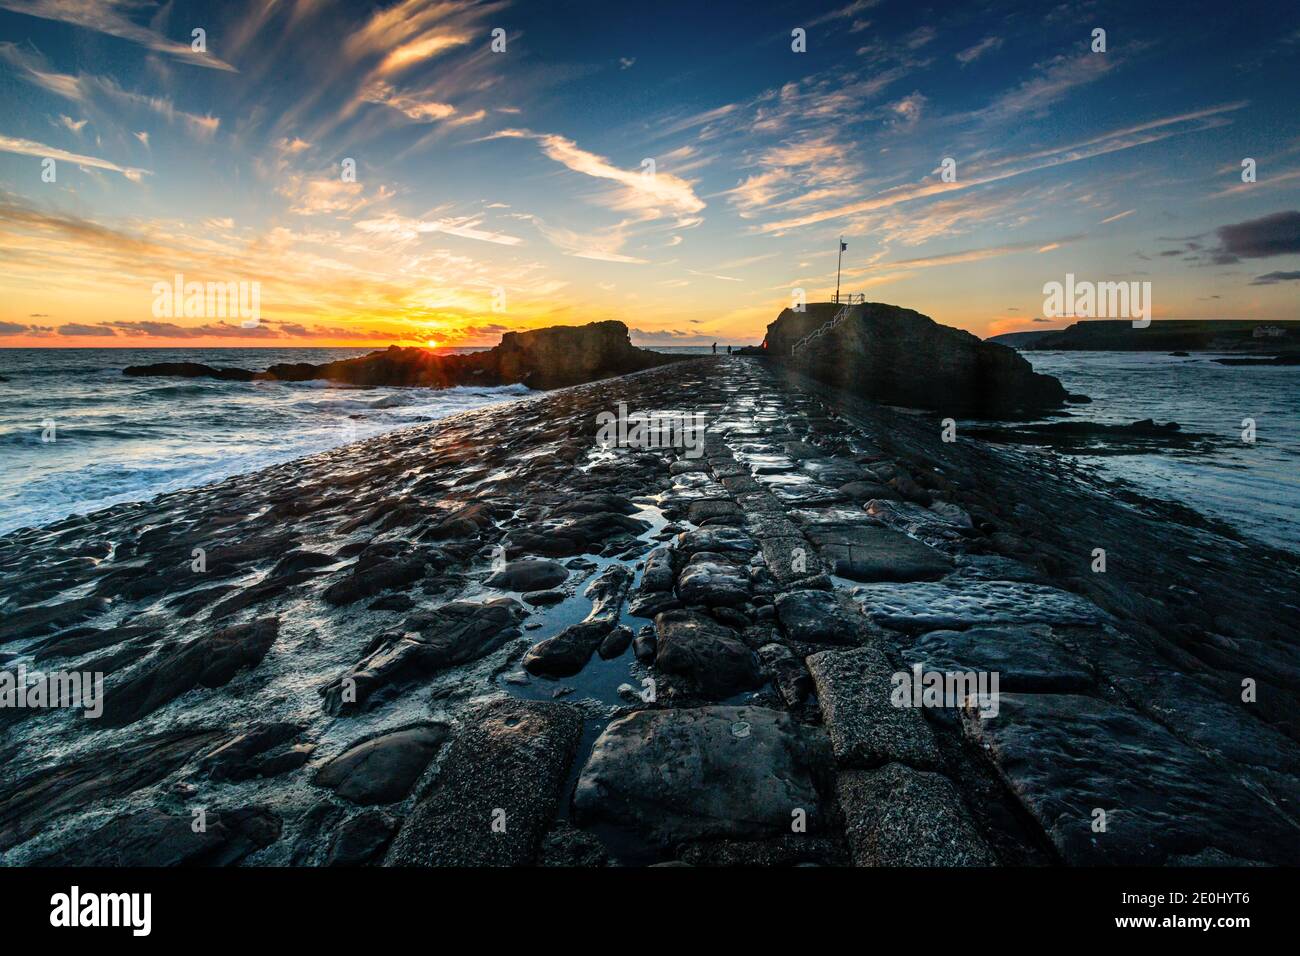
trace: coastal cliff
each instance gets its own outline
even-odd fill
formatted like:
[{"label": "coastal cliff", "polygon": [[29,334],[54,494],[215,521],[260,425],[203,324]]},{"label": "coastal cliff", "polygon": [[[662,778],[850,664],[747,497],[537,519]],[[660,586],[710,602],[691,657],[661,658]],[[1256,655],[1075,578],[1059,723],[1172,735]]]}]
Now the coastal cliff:
[{"label": "coastal cliff", "polygon": [[1065,389],[1055,377],[1034,372],[1030,364],[1012,349],[984,342],[970,333],[942,325],[916,311],[883,303],[854,304],[841,322],[817,336],[817,329],[827,327],[841,307],[833,303],[810,303],[802,313],[787,308],[767,329],[765,356],[856,396],[883,403],[934,410],[955,415],[995,415],[1056,409],[1070,399]]},{"label": "coastal cliff", "polygon": [[[984,341],[1030,351],[1229,351],[1270,352],[1295,349],[1300,337],[1300,321],[1260,322],[1256,321],[1175,319],[1157,320],[1144,327],[1134,327],[1132,321],[1091,319],[1076,322],[1062,329],[1013,332],[991,337]],[[1257,330],[1269,330],[1272,334],[1255,335]]]}]

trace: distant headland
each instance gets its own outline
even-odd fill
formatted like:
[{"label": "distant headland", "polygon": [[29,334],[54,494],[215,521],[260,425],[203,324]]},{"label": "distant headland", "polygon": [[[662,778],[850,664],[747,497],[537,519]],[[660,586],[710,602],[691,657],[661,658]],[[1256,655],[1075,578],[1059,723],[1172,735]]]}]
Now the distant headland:
[{"label": "distant headland", "polygon": [[1011,332],[989,337],[985,341],[1024,350],[1167,351],[1240,351],[1263,352],[1293,351],[1300,348],[1300,321],[1265,322],[1240,320],[1172,319],[1155,321],[1145,328],[1135,328],[1129,320],[1089,320],[1077,322],[1064,329]]}]

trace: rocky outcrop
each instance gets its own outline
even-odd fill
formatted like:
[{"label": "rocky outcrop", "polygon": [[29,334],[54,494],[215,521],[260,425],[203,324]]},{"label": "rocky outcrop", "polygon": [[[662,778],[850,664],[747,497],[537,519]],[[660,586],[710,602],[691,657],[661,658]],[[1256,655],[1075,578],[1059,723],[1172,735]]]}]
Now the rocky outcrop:
[{"label": "rocky outcrop", "polygon": [[840,307],[832,303],[814,303],[801,312],[786,309],[768,328],[765,344],[766,356],[852,394],[882,403],[930,409],[951,414],[998,414],[1058,407],[1067,402],[1067,392],[1056,378],[1038,373],[1011,348],[983,342],[971,333],[944,326],[917,312],[881,302],[853,306],[848,316],[836,327],[797,348],[801,340],[832,320]]},{"label": "rocky outcrop", "polygon": [[682,360],[684,356],[673,356],[633,347],[625,323],[610,320],[579,326],[560,326],[503,334],[501,343],[490,350],[462,355],[439,353],[425,348],[392,346],[360,357],[321,364],[301,363],[277,364],[260,373],[242,369],[212,367],[198,363],[161,363],[127,367],[123,373],[130,376],[210,377],[229,381],[304,381],[321,379],[363,387],[392,386],[448,387],[462,385],[497,386],[521,383],[534,389],[553,389],[620,375]]}]

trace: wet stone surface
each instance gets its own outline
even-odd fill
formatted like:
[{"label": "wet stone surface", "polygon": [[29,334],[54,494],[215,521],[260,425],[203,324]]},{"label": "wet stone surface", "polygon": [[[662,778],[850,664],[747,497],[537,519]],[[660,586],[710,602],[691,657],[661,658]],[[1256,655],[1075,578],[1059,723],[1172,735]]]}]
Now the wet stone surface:
[{"label": "wet stone surface", "polygon": [[[452,417],[212,485],[0,537],[0,666],[103,671],[104,717],[65,707],[0,713],[0,852],[5,862],[297,865],[696,864],[959,865],[1009,861],[1167,863],[1210,858],[1278,863],[1297,833],[1300,643],[1292,608],[1300,577],[1292,561],[1178,522],[1007,448],[940,441],[938,420],[849,401],[750,359],[717,357],[676,364]],[[998,671],[1003,694],[997,715],[893,705],[894,677],[916,663],[933,670]],[[702,453],[598,446],[596,416],[618,408],[701,412],[708,424]],[[1090,575],[1086,556],[1094,545],[1159,574]],[[194,840],[177,806],[208,805],[220,825]],[[1242,677],[1257,679],[1257,702],[1241,701]],[[1108,831],[1091,830],[1091,808],[1107,809]]]}]

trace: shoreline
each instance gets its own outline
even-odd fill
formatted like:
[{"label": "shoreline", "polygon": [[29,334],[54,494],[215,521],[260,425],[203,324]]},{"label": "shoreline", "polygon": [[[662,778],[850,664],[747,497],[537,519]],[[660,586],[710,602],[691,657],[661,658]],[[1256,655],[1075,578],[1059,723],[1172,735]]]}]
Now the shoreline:
[{"label": "shoreline", "polygon": [[[107,672],[106,725],[51,711],[1,722],[0,756],[13,783],[0,790],[0,849],[8,863],[110,851],[150,861],[159,825],[181,832],[195,801],[230,816],[221,841],[174,842],[194,859],[276,863],[490,861],[624,860],[886,862],[868,807],[885,798],[922,833],[933,814],[963,863],[1183,862],[1185,858],[1278,861],[1265,840],[1293,833],[1297,814],[1295,596],[1300,564],[1290,553],[1232,541],[1223,528],[1175,508],[1115,499],[1082,475],[1049,475],[1034,455],[967,442],[943,445],[931,420],[876,407],[752,360],[709,356],[454,415],[207,485],[0,537],[0,652],[19,662]],[[684,791],[674,812],[645,804],[636,769],[654,761],[654,739],[688,740],[707,768],[736,770],[736,800],[745,781],[723,744],[736,724],[752,729],[750,760],[786,767],[795,790],[759,800],[759,822],[716,821],[703,811],[707,795]],[[960,636],[993,630],[1020,656],[1003,662],[1003,715],[993,720],[947,711],[859,712],[878,679],[918,658],[980,668],[981,648]],[[595,448],[596,412],[628,407],[706,409],[705,456]],[[1133,841],[1087,840],[1089,818],[1063,824],[1060,809],[1091,793],[1124,793],[1155,848],[1144,859]],[[1139,745],[1156,754],[1166,788],[1192,807],[1168,835],[1128,754]],[[502,845],[473,815],[495,799],[520,826]],[[1052,725],[1068,726],[1109,757],[1079,768]],[[811,828],[802,842],[780,832],[791,800],[806,801]],[[391,801],[394,775],[368,771],[357,751],[380,751],[406,787]],[[664,692],[653,704],[626,696],[649,676]],[[535,761],[523,793],[515,776],[521,746]],[[1139,744],[1105,736],[1112,720],[1128,721]],[[351,676],[363,699],[349,703],[330,691]],[[1242,676],[1258,681],[1257,707],[1239,701]],[[1108,550],[1106,573],[1088,572],[1093,547]],[[795,545],[807,552],[804,572],[782,565]],[[502,546],[510,575],[491,583]],[[1236,779],[1270,795],[1271,810]],[[201,545],[207,570],[188,570]],[[941,854],[923,840],[907,852]],[[591,802],[592,787],[618,798]]]}]

